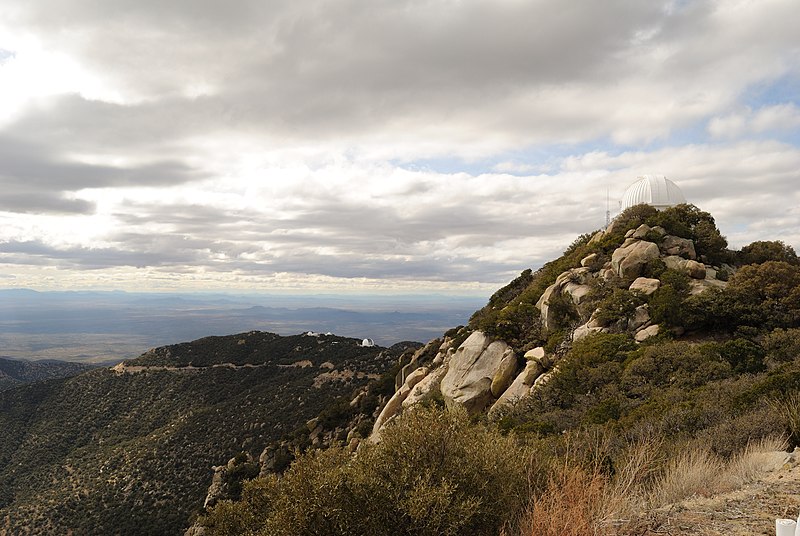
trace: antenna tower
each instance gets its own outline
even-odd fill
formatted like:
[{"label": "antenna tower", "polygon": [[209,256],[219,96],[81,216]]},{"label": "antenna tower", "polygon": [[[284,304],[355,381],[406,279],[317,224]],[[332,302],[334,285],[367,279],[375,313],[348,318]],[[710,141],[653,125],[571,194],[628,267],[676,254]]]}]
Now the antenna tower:
[{"label": "antenna tower", "polygon": [[610,223],[610,219],[609,190],[607,186],[607,194],[606,215],[606,227],[608,227]]}]

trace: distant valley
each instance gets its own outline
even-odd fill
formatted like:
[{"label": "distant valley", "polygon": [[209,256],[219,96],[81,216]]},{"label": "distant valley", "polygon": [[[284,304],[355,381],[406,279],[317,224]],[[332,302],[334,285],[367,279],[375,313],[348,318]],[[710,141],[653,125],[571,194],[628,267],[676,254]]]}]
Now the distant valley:
[{"label": "distant valley", "polygon": [[102,364],[110,364],[139,355],[148,348],[191,340],[210,335],[221,335],[251,330],[260,330],[289,335],[311,331],[330,332],[343,336],[372,339],[379,345],[388,346],[403,340],[428,341],[453,326],[466,323],[470,314],[485,302],[485,297],[422,296],[393,296],[387,297],[326,295],[320,296],[125,293],[121,292],[38,292],[22,289],[18,290],[0,290],[0,357],[23,359],[51,359]]}]

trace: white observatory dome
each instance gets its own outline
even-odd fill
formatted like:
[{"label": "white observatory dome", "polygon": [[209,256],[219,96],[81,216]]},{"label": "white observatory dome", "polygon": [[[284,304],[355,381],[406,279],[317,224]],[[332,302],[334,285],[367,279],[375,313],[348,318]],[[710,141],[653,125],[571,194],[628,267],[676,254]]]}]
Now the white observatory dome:
[{"label": "white observatory dome", "polygon": [[659,210],[687,202],[678,186],[664,176],[654,175],[644,175],[636,178],[639,179],[626,189],[621,201],[621,209],[624,210],[632,206],[639,204],[648,204]]}]

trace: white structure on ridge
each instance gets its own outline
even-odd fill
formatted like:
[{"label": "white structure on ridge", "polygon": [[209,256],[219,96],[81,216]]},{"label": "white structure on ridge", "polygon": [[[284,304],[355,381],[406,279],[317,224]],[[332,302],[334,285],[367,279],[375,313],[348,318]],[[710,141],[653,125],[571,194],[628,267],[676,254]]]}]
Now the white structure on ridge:
[{"label": "white structure on ridge", "polygon": [[644,175],[637,178],[637,181],[630,185],[626,190],[621,201],[621,211],[633,206],[639,204],[648,204],[659,210],[687,202],[678,186],[664,176],[656,175]]}]

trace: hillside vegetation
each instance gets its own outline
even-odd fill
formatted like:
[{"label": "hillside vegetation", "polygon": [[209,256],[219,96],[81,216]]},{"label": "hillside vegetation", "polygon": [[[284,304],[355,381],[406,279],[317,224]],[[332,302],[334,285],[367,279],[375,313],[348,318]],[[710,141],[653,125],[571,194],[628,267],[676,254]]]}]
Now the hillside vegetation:
[{"label": "hillside vegetation", "polygon": [[758,242],[732,252],[709,214],[687,204],[659,212],[641,204],[622,213],[608,229],[580,237],[558,258],[535,272],[529,270],[493,295],[466,327],[455,329],[414,354],[398,373],[394,393],[380,410],[369,442],[362,442],[355,456],[345,445],[322,452],[311,449],[296,459],[282,476],[269,473],[245,483],[241,501],[221,501],[202,517],[193,534],[312,535],[402,534],[515,535],[656,534],[659,507],[695,494],[711,494],[749,482],[761,451],[800,445],[800,397],[788,395],[800,389],[800,262],[792,248],[780,242]]},{"label": "hillside vegetation", "polygon": [[345,398],[395,365],[403,350],[414,345],[399,345],[393,348],[361,347],[359,340],[323,335],[282,337],[270,333],[252,332],[224,337],[214,337],[153,350],[111,369],[96,369],[74,377],[35,383],[0,392],[0,521],[0,534],[17,535],[67,534],[117,535],[180,534],[189,525],[192,514],[201,509],[215,467],[238,455],[243,462],[238,473],[251,477],[258,475],[257,461],[266,445],[301,428],[308,439],[306,422]]},{"label": "hillside vegetation", "polygon": [[53,360],[40,360],[32,361],[28,360],[0,358],[0,391],[24,384],[58,378],[63,378],[76,375],[91,369],[92,365]]}]

